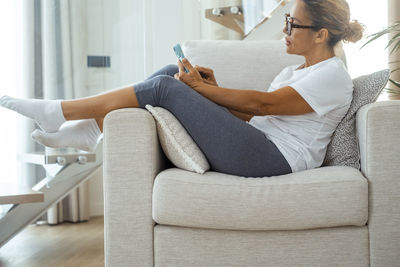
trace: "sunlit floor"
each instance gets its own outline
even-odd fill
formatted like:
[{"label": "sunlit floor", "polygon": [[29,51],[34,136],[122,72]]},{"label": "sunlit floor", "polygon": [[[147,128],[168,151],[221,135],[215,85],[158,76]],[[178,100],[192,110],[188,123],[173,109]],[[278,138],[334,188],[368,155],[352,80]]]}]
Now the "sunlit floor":
[{"label": "sunlit floor", "polygon": [[98,217],[93,217],[87,222],[79,223],[75,224],[71,223],[65,223],[53,226],[43,225],[31,225],[27,227],[0,249],[0,267],[39,267],[56,266],[58,267],[83,266],[87,267],[92,266],[104,266],[104,234],[103,227],[104,221],[102,216]]}]

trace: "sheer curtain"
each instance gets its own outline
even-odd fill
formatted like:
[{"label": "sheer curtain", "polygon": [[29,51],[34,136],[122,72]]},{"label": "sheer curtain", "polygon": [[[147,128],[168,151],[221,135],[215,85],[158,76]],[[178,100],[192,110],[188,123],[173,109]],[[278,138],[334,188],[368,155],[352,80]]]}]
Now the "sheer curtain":
[{"label": "sheer curtain", "polygon": [[[0,97],[3,95],[15,95],[17,76],[17,37],[16,33],[19,20],[17,9],[16,2],[12,1],[0,1],[0,30],[3,40],[7,40],[7,42],[0,42],[0,56],[2,60],[0,67],[1,78]],[[17,155],[16,151],[17,141],[16,133],[17,129],[17,123],[18,115],[13,112],[3,108],[0,108],[0,122],[2,126],[0,137],[0,146],[2,149],[0,152],[0,186],[4,186],[4,184],[19,184],[18,174]],[[7,211],[12,206],[6,205],[0,205],[0,214]]]},{"label": "sheer curtain", "polygon": [[[30,98],[59,99],[69,99],[82,95],[81,89],[86,88],[85,74],[86,66],[86,57],[81,55],[86,55],[85,10],[86,5],[83,1],[57,0],[42,0],[26,1],[20,0],[23,21],[21,31],[22,55],[21,59],[22,73],[19,96]],[[49,224],[56,224],[65,220],[75,222],[89,220],[88,195],[88,185],[85,183],[76,189],[62,201],[50,208],[47,214],[47,220]],[[42,146],[36,145],[30,137],[30,133],[36,126],[30,119],[20,122],[18,133],[19,146],[17,152],[22,153],[43,150]],[[19,162],[26,184],[32,185],[36,183],[46,175],[42,167]]]},{"label": "sheer curtain", "polygon": [[[0,56],[2,59],[2,63],[0,66],[1,79],[0,96],[5,95],[15,95],[17,76],[17,68],[16,64],[17,58],[17,38],[16,33],[18,21],[16,17],[17,13],[17,7],[15,1],[0,1],[0,31],[7,42],[0,42]],[[0,179],[0,183],[14,184],[18,183],[17,175],[16,152],[15,148],[17,144],[16,131],[18,115],[13,112],[3,108],[0,108],[0,122],[2,125],[0,140],[0,145],[3,149],[0,153],[0,170],[1,174]]]}]

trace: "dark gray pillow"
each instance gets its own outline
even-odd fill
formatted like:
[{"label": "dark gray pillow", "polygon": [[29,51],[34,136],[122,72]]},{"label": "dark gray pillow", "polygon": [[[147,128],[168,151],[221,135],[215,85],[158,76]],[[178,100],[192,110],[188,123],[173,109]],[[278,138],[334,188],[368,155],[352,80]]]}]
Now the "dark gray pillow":
[{"label": "dark gray pillow", "polygon": [[353,84],[354,88],[353,93],[353,98],[349,109],[344,117],[337,127],[328,146],[325,158],[322,166],[348,166],[353,167],[359,170],[360,168],[360,156],[358,139],[357,138],[355,125],[356,113],[361,107],[367,104],[375,102],[381,92],[388,82],[390,72],[389,68],[372,74],[359,77],[353,80]]}]

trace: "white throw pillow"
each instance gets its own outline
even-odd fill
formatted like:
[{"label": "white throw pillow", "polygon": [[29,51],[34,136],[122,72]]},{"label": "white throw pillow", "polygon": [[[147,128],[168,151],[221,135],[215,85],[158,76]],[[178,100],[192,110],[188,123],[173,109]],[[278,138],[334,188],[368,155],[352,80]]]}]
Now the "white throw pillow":
[{"label": "white throw pillow", "polygon": [[203,153],[186,130],[171,112],[161,107],[154,107],[148,104],[144,107],[152,114],[156,121],[157,130],[160,143],[163,150],[168,159],[177,167],[183,169],[201,174],[205,173],[206,171],[210,169],[209,163]]}]

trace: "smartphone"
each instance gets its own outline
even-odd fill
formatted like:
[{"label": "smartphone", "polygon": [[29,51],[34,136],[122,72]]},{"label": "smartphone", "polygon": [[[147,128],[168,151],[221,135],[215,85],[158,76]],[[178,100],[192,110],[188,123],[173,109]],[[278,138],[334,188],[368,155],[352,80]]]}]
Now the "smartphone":
[{"label": "smartphone", "polygon": [[[179,60],[182,62],[182,59],[185,57],[181,47],[179,43],[177,44],[173,47],[173,49],[174,51]],[[187,74],[189,71],[185,68],[184,69],[184,70]]]}]

